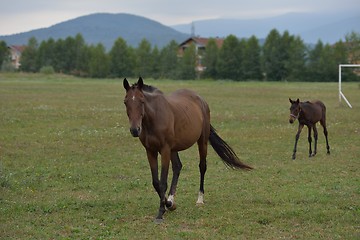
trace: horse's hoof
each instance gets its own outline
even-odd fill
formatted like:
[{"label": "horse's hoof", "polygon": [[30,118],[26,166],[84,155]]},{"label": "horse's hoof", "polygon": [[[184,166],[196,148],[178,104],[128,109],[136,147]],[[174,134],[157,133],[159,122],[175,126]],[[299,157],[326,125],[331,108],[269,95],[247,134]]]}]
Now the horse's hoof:
[{"label": "horse's hoof", "polygon": [[154,221],[155,224],[160,224],[164,222],[164,219],[162,218],[156,218]]},{"label": "horse's hoof", "polygon": [[292,160],[295,160],[297,158],[294,156],[292,156]]},{"label": "horse's hoof", "polygon": [[172,211],[176,210],[176,204],[174,202],[170,205],[172,206],[167,206],[166,208],[168,209],[166,210]]},{"label": "horse's hoof", "polygon": [[204,193],[203,192],[199,192],[198,197],[196,204],[196,205],[200,206],[198,205],[203,205],[204,203]]}]

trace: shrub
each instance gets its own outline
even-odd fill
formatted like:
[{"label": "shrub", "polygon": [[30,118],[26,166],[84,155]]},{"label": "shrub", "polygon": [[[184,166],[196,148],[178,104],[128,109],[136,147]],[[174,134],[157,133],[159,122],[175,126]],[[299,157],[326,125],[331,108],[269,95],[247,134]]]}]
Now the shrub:
[{"label": "shrub", "polygon": [[55,73],[54,68],[51,66],[43,66],[42,68],[41,66],[40,73],[48,75],[53,74]]}]

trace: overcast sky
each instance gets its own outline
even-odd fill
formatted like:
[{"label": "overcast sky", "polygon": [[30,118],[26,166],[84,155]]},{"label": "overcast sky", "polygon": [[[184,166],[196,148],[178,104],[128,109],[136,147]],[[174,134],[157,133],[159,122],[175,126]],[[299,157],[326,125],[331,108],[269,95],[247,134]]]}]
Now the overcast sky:
[{"label": "overcast sky", "polygon": [[360,0],[247,0],[204,0],[202,1],[190,0],[97,0],[0,0],[0,35],[5,35],[28,31],[40,28],[48,27],[55,24],[81,16],[99,12],[108,13],[128,13],[137,15],[152,19],[168,26],[173,25],[192,22],[198,20],[218,18],[229,18],[248,19],[261,18],[279,15],[291,12],[324,12],[333,13],[341,11],[360,12]]}]

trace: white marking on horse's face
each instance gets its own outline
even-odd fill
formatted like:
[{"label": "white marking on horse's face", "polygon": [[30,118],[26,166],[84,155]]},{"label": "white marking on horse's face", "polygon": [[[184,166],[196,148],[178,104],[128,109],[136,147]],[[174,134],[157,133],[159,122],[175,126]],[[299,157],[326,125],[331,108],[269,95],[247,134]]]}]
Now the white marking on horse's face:
[{"label": "white marking on horse's face", "polygon": [[132,100],[135,101],[135,95],[133,95]]}]

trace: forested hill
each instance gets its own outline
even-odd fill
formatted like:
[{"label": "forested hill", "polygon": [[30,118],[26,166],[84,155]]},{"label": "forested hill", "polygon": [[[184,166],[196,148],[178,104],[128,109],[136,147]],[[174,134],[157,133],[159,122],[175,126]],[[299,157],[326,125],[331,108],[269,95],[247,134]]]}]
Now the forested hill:
[{"label": "forested hill", "polygon": [[168,44],[172,40],[179,42],[184,41],[189,35],[177,31],[158,22],[142,17],[134,15],[121,13],[120,14],[98,13],[80,17],[54,25],[48,28],[44,28],[22,33],[5,36],[0,36],[0,40],[4,40],[9,45],[26,45],[30,37],[35,37],[39,42],[52,38],[56,40],[60,38],[64,39],[69,36],[74,36],[79,33],[83,36],[87,44],[96,44],[101,43],[109,50],[117,38],[121,37],[126,41],[129,46],[137,47],[141,40],[145,38],[154,46],[161,48]]}]

